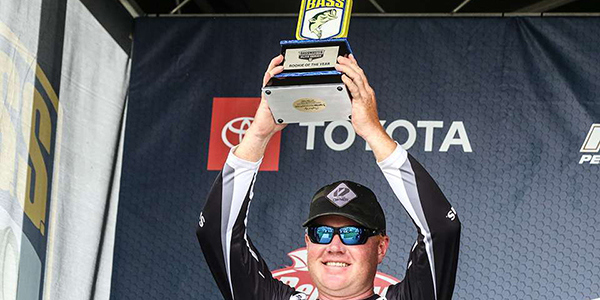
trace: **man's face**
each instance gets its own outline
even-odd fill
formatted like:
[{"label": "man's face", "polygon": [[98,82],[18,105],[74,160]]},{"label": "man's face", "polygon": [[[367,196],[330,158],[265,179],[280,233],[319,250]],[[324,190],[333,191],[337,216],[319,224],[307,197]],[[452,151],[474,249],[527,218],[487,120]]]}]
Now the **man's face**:
[{"label": "man's face", "polygon": [[[323,296],[351,297],[369,293],[373,290],[373,283],[378,264],[382,262],[389,244],[389,238],[385,236],[371,236],[364,245],[344,245],[336,233],[331,243],[324,245],[313,243],[305,236],[307,248],[308,267],[311,278],[319,290],[319,294]],[[325,225],[335,227],[340,227],[359,224],[345,217],[332,215],[321,217],[315,220],[313,224]]]}]

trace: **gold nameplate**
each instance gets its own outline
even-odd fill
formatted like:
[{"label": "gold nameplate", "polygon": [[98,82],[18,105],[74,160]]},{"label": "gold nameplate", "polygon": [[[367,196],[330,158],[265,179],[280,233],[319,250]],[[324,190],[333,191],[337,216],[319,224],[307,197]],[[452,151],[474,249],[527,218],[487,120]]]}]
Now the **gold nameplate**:
[{"label": "gold nameplate", "polygon": [[318,39],[341,38],[347,37],[352,5],[352,0],[302,0],[296,33],[296,39],[300,40],[309,39]]},{"label": "gold nameplate", "polygon": [[308,98],[302,98],[293,102],[293,107],[299,111],[304,112],[318,112],[324,110],[327,106],[326,102],[322,100],[318,99]]}]

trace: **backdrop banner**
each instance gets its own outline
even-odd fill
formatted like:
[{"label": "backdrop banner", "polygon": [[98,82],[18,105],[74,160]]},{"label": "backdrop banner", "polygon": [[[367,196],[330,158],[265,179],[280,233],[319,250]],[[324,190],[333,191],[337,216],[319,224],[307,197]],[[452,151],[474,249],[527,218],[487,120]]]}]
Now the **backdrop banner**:
[{"label": "backdrop banner", "polygon": [[[600,199],[598,188],[600,165],[600,18],[513,18],[354,18],[348,33],[353,50],[377,95],[379,116],[387,131],[431,172],[460,217],[463,227],[455,299],[592,299],[600,296]],[[128,114],[127,119],[111,293],[111,299],[221,299],[195,237],[195,228],[207,194],[230,147],[237,144],[250,124],[258,101],[263,74],[270,59],[279,53],[279,40],[293,38],[295,18],[238,18],[141,18],[136,21]],[[269,162],[258,175],[248,219],[248,233],[273,272],[302,266],[304,239],[301,224],[307,216],[310,197],[321,186],[342,179],[357,181],[373,189],[386,211],[391,247],[379,270],[381,280],[403,279],[409,252],[417,235],[414,225],[391,191],[364,142],[346,121],[289,125],[268,151]],[[312,294],[314,288],[302,274],[285,281]]]},{"label": "backdrop banner", "polygon": [[[64,300],[104,300],[109,298],[111,269],[121,167],[122,137],[129,69],[129,56],[90,12],[81,1],[53,0],[0,0],[0,299],[21,300],[59,299]],[[114,21],[119,15],[119,7],[106,3],[106,23],[121,24]]]}]

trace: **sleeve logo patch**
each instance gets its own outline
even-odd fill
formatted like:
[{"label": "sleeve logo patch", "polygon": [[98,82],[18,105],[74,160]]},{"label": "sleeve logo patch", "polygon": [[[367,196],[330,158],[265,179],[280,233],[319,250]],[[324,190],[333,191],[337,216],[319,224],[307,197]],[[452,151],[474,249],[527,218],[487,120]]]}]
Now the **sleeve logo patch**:
[{"label": "sleeve logo patch", "polygon": [[450,221],[454,221],[456,218],[456,212],[452,206],[451,209],[448,213],[447,212],[446,218],[450,220]]},{"label": "sleeve logo patch", "polygon": [[199,224],[198,222],[199,227],[203,227],[205,223],[205,219],[202,212],[201,213],[199,217]]},{"label": "sleeve logo patch", "polygon": [[340,208],[344,206],[352,200],[356,198],[357,198],[357,196],[346,184],[342,183],[340,183],[337,187],[328,194],[327,197],[333,204]]}]

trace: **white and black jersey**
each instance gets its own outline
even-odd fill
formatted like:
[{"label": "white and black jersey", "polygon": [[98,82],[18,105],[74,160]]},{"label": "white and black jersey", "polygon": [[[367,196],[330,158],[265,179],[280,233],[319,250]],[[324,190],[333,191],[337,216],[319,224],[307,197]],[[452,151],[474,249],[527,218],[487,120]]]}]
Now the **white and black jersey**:
[{"label": "white and black jersey", "polygon": [[[247,235],[246,222],[249,204],[253,197],[253,188],[260,162],[255,163],[242,160],[230,153],[222,171],[213,185],[201,215],[197,230],[197,236],[204,255],[224,299],[247,300],[251,299],[296,300],[306,299],[305,295],[299,293],[272,277],[269,269]],[[386,299],[390,300],[403,299],[442,300],[451,299],[454,287],[459,253],[460,223],[457,215],[435,182],[422,166],[401,147],[397,146],[396,150],[386,159],[378,164],[396,196],[411,218],[417,229],[417,239],[411,250],[405,276],[401,282],[389,287],[386,295],[374,296],[364,300]]]}]

